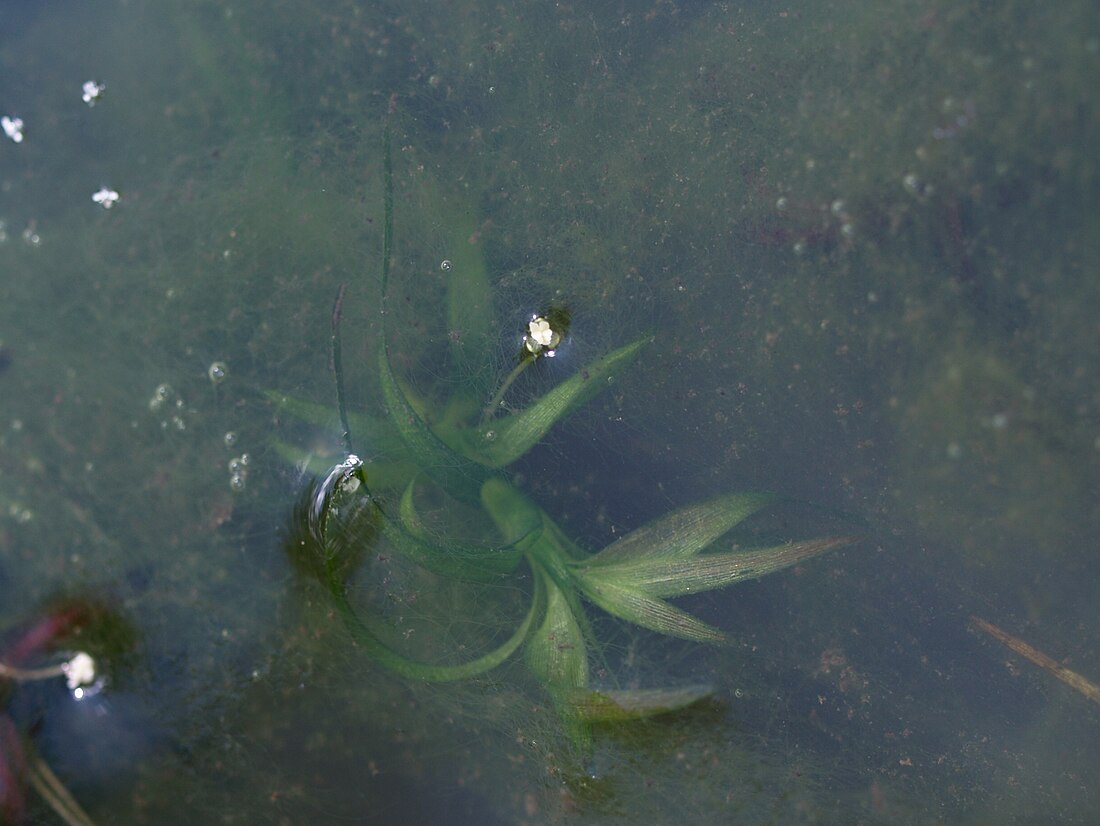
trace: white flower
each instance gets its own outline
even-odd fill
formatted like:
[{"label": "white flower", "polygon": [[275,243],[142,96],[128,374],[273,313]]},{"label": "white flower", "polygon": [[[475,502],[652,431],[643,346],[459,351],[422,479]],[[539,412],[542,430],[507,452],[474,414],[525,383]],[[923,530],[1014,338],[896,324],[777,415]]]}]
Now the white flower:
[{"label": "white flower", "polygon": [[83,652],[79,652],[70,660],[62,665],[62,670],[66,677],[67,686],[71,692],[85,686],[91,685],[96,679],[95,662],[91,656]]},{"label": "white flower", "polygon": [[119,200],[120,195],[117,191],[111,190],[103,186],[99,191],[95,192],[92,196],[92,200],[98,204],[102,205],[105,209],[109,209]]},{"label": "white flower", "polygon": [[524,340],[527,350],[537,357],[544,354],[553,355],[552,351],[561,341],[561,335],[552,328],[548,320],[541,316],[533,316],[528,325],[529,331]]},{"label": "white flower", "polygon": [[0,125],[7,136],[15,143],[21,143],[24,137],[23,133],[24,123],[21,118],[4,115],[0,119]]},{"label": "white flower", "polygon": [[82,99],[89,107],[93,106],[101,99],[102,95],[106,88],[105,84],[100,84],[93,80],[90,80],[83,83],[82,88]]},{"label": "white flower", "polygon": [[548,321],[541,317],[535,317],[529,324],[530,338],[540,346],[544,347],[548,347],[553,339],[554,334]]}]

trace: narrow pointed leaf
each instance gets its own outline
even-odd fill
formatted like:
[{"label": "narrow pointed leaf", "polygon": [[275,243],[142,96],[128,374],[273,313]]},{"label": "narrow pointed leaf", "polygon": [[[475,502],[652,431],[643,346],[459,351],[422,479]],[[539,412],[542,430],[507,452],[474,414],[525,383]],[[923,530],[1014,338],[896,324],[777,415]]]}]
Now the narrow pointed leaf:
[{"label": "narrow pointed leaf", "polygon": [[830,537],[796,542],[771,548],[701,555],[688,559],[652,560],[642,564],[633,563],[616,566],[605,566],[598,569],[600,575],[623,587],[636,589],[654,597],[680,596],[723,587],[742,580],[758,578],[791,566],[832,549],[854,541],[855,537]]},{"label": "narrow pointed leaf", "polygon": [[415,503],[415,476],[407,484],[400,500],[399,511],[401,519],[407,531],[418,538],[426,538],[427,532],[416,510]]},{"label": "narrow pointed leaf", "polygon": [[577,576],[586,596],[598,606],[609,613],[640,626],[668,635],[693,641],[718,643],[726,641],[726,636],[719,630],[662,600],[650,596],[638,590],[610,583],[598,576]]},{"label": "narrow pointed leaf", "polygon": [[400,519],[390,518],[380,512],[380,525],[383,535],[401,555],[426,569],[443,576],[472,581],[491,581],[513,571],[521,559],[521,553],[515,545],[481,546],[452,542],[444,544],[434,541],[424,528],[415,510],[413,494],[415,480],[411,480],[406,488],[399,507]]},{"label": "narrow pointed leaf", "polygon": [[514,547],[484,547],[450,543],[442,545],[410,533],[396,520],[383,516],[380,522],[382,534],[391,544],[396,552],[425,569],[442,576],[470,581],[491,581],[511,572],[515,569],[520,559],[520,552]]},{"label": "narrow pointed leaf", "polygon": [[578,617],[584,616],[575,593],[573,577],[568,565],[576,548],[545,513],[512,485],[499,478],[490,478],[482,487],[482,504],[497,525],[506,542],[516,544],[526,554],[540,564],[548,575],[565,593]]},{"label": "narrow pointed leaf", "polygon": [[[448,257],[450,268],[447,273],[447,311],[451,353],[457,379],[468,384],[479,372],[484,373],[489,360],[488,345],[492,327],[492,289],[484,259],[483,246],[479,238],[479,216],[472,204],[456,196],[436,197],[433,202],[437,209],[444,210],[443,215],[449,229]],[[472,394],[476,389],[486,390],[475,381],[468,389]]]},{"label": "narrow pointed leaf", "polygon": [[613,543],[588,561],[588,565],[597,566],[654,560],[673,560],[689,558],[705,548],[744,519],[761,509],[775,498],[771,493],[737,493],[723,496],[701,503],[678,509],[632,532]]},{"label": "narrow pointed leaf", "polygon": [[[543,529],[543,515],[541,509],[524,496],[510,484],[502,479],[491,477],[483,485],[481,491],[481,502],[497,526],[506,543],[518,543],[526,537],[533,537]],[[529,547],[530,541],[524,547]]]},{"label": "narrow pointed leaf", "polygon": [[546,608],[542,621],[532,634],[526,649],[526,657],[531,671],[544,685],[553,690],[586,688],[588,684],[588,661],[584,635],[564,594],[536,563],[534,569],[546,596]]},{"label": "narrow pointed leaf", "polygon": [[[277,455],[304,475],[322,475],[331,468],[334,460],[334,454],[309,451],[276,439],[272,446]],[[395,461],[395,462],[370,462],[367,469],[372,490],[386,490],[394,488],[404,488],[412,477],[420,473],[419,468],[408,462]]]},{"label": "narrow pointed leaf", "polygon": [[673,688],[620,690],[576,691],[560,695],[559,702],[568,703],[576,717],[594,723],[610,723],[630,721],[678,711],[713,695],[713,686],[702,684]]},{"label": "narrow pointed leaf", "polygon": [[[553,425],[582,406],[607,386],[608,380],[629,365],[641,350],[651,339],[646,335],[598,359],[552,389],[522,411],[496,419],[465,437],[468,456],[489,467],[500,468],[511,464],[537,444]],[[486,437],[487,431],[492,431],[492,439]]]},{"label": "narrow pointed leaf", "polygon": [[501,664],[513,654],[525,640],[534,622],[541,613],[544,601],[538,589],[523,620],[510,637],[501,645],[480,657],[458,664],[432,664],[412,659],[395,650],[374,634],[350,604],[342,589],[332,593],[338,612],[352,636],[368,655],[390,670],[404,677],[434,682],[445,682],[469,678],[485,672]]},{"label": "narrow pointed leaf", "polygon": [[[339,426],[339,414],[335,408],[307,401],[272,390],[264,391],[266,398],[277,406],[280,413],[288,415],[305,423],[324,428],[334,429]],[[354,433],[368,445],[371,451],[385,452],[397,448],[400,444],[395,430],[391,422],[386,419],[349,412],[349,424]]]},{"label": "narrow pointed leaf", "polygon": [[477,501],[480,487],[489,474],[485,468],[452,449],[436,435],[412,405],[394,376],[388,356],[388,348],[383,347],[380,356],[380,380],[384,403],[403,441],[414,461],[423,467],[426,473],[449,494],[464,501]]}]

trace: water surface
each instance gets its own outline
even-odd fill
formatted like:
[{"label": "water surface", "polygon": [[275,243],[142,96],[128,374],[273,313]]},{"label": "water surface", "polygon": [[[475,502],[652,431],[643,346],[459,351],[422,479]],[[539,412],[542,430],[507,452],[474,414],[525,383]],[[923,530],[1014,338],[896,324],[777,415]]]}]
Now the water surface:
[{"label": "water surface", "polygon": [[[747,5],[627,2],[601,9],[531,3],[95,2],[0,12],[0,113],[24,121],[21,143],[0,136],[0,615],[11,639],[60,594],[87,593],[116,605],[139,635],[133,659],[96,697],[76,702],[59,686],[11,693],[8,709],[96,822],[676,822],[852,822],[1090,821],[1096,815],[1097,706],[974,627],[979,615],[1098,681],[1100,622],[1091,541],[1097,527],[1097,132],[1099,36],[1092,4],[939,3]],[[605,678],[622,686],[713,682],[714,703],[597,737],[594,752],[578,762],[540,690],[517,664],[453,687],[410,684],[373,665],[283,553],[285,527],[306,479],[287,448],[322,466],[340,456],[328,337],[332,297],[343,282],[346,378],[352,410],[381,416],[378,383],[383,124],[393,128],[396,200],[391,342],[403,381],[430,400],[507,372],[528,315],[556,299],[575,311],[571,346],[516,386],[516,404],[645,331],[655,337],[634,368],[513,468],[517,484],[592,551],[676,506],[734,489],[775,490],[790,501],[746,534],[789,538],[857,531],[864,541],[780,575],[684,600],[683,606],[730,632],[736,644],[717,651],[596,620],[608,643]],[[371,556],[356,585],[439,632],[431,647],[496,634],[524,580],[499,585],[497,609],[445,582],[427,594]],[[491,278],[495,336],[457,379],[445,361],[447,266],[480,255]],[[270,390],[330,407],[328,421],[308,427],[271,401]],[[448,628],[413,597],[454,611]],[[80,98],[87,80],[107,87],[91,107]],[[110,210],[92,199],[103,188],[120,196]],[[54,816],[32,798],[32,822]]]}]

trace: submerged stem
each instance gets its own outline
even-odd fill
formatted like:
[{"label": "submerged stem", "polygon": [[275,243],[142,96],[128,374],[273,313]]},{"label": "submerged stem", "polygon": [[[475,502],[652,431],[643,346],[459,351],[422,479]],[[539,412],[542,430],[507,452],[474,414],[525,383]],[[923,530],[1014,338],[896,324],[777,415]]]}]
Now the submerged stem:
[{"label": "submerged stem", "polygon": [[484,408],[480,422],[478,427],[483,427],[492,419],[503,400],[505,394],[510,387],[519,376],[534,359],[527,358],[520,361],[512,370],[505,379],[487,406]]},{"label": "submerged stem", "polygon": [[31,784],[42,798],[46,801],[57,815],[69,826],[96,826],[93,821],[42,758],[37,753],[32,751],[29,756],[27,767],[27,774]]},{"label": "submerged stem", "polygon": [[62,676],[66,673],[63,664],[33,669],[24,669],[0,662],[0,678],[10,679],[16,682],[30,682]]}]

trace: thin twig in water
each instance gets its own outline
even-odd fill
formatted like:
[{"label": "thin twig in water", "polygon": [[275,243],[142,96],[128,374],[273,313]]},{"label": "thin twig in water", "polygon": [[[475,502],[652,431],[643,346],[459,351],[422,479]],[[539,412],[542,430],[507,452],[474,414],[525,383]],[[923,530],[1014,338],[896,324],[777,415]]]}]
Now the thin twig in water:
[{"label": "thin twig in water", "polygon": [[1094,702],[1100,704],[1100,686],[1059,663],[1047,655],[989,622],[976,616],[971,616],[972,620],[977,627],[996,639],[1011,650],[1052,674]]},{"label": "thin twig in water", "polygon": [[96,826],[93,821],[40,756],[35,753],[30,753],[27,768],[28,778],[35,789],[54,811],[68,826]]}]

